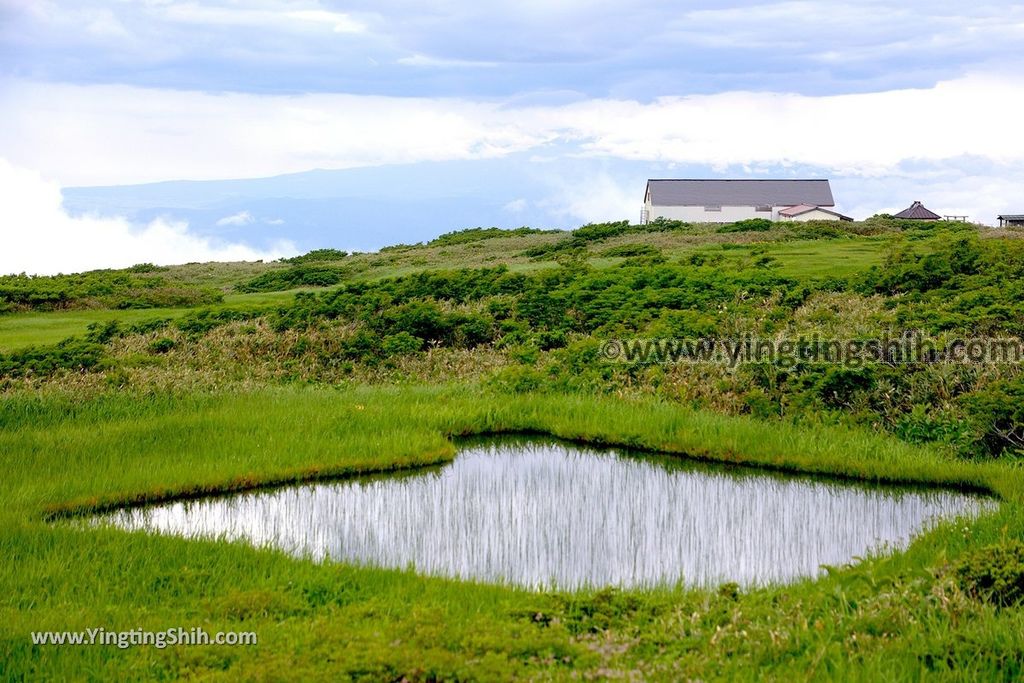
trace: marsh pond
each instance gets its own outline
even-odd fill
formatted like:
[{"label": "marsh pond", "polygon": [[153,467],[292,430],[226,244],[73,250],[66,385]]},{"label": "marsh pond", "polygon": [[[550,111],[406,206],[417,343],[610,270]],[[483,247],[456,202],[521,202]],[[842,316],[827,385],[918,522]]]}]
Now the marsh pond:
[{"label": "marsh pond", "polygon": [[96,519],[122,528],[191,537],[232,539],[281,548],[296,555],[387,568],[412,568],[424,574],[502,583],[531,588],[640,587],[677,584],[709,586],[724,582],[754,585],[785,582],[821,574],[824,565],[843,565],[871,553],[899,549],[939,520],[977,515],[995,505],[990,499],[947,490],[877,486],[698,463],[682,459],[579,446],[540,438],[501,437],[461,441],[458,456],[448,465],[398,474],[310,484],[208,499],[121,510]]}]

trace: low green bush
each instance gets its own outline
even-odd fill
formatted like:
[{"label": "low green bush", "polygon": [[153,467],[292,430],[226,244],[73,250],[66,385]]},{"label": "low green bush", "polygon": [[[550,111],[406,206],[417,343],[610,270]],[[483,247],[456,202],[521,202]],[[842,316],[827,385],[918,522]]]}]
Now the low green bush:
[{"label": "low green bush", "polygon": [[481,227],[476,227],[445,233],[428,242],[426,246],[450,246],[475,242],[496,238],[503,238],[550,232],[554,231],[523,227],[512,229],[506,229],[494,227],[485,228]]},{"label": "low green bush", "polygon": [[236,286],[237,291],[247,293],[281,291],[303,287],[324,287],[336,285],[350,275],[350,269],[343,267],[318,264],[311,265],[305,263],[288,269],[269,271]]},{"label": "low green bush", "polygon": [[0,310],[36,310],[43,311],[99,307],[121,309],[131,309],[173,307],[189,307],[219,303],[224,297],[214,289],[169,283],[164,277],[151,275],[168,269],[145,264],[140,264],[124,270],[105,270],[67,275],[43,276],[16,275],[0,276]]},{"label": "low green bush", "polygon": [[761,232],[770,230],[774,227],[774,223],[770,219],[760,218],[754,218],[739,221],[732,223],[723,225],[716,230],[720,233],[728,233],[754,231]]},{"label": "low green bush", "polygon": [[221,309],[204,309],[190,313],[175,321],[175,326],[184,333],[194,337],[202,335],[214,329],[230,322],[248,320],[258,316],[259,312],[236,309],[225,308]]},{"label": "low green bush", "polygon": [[983,452],[993,455],[1000,455],[1006,452],[1021,452],[1024,448],[1024,377],[1018,377],[996,380],[983,387],[960,397],[959,403],[965,410],[967,417],[976,428],[977,444]]},{"label": "low green bush", "polygon": [[628,244],[612,247],[601,252],[601,256],[608,257],[626,257],[651,256],[658,256],[662,254],[661,250],[654,246],[647,244],[637,243],[635,244]]},{"label": "low green bush", "polygon": [[154,353],[161,354],[166,353],[175,348],[176,343],[172,338],[162,337],[151,342],[148,346],[149,350]]},{"label": "low green bush", "polygon": [[92,341],[77,339],[69,339],[52,346],[37,346],[21,349],[8,354],[0,354],[0,376],[13,377],[43,376],[50,375],[60,370],[89,370],[98,366],[104,358],[105,350],[104,345]]},{"label": "low green bush", "polygon": [[1016,539],[981,548],[964,556],[954,567],[954,574],[962,590],[973,598],[1002,607],[1018,606],[1024,599],[1024,543]]},{"label": "low green bush", "polygon": [[297,265],[335,261],[339,261],[349,256],[348,252],[339,250],[332,248],[323,248],[321,249],[316,249],[301,255],[293,257],[280,259],[281,261]]}]

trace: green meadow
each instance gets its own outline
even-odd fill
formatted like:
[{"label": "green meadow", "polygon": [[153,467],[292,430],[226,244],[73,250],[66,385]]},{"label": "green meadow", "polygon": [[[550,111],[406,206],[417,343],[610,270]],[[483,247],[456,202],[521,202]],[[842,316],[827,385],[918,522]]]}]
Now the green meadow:
[{"label": "green meadow", "polygon": [[[53,278],[8,278],[0,286],[0,480],[0,679],[7,680],[737,680],[1019,680],[1024,673],[1024,474],[1021,468],[1024,383],[1018,365],[756,362],[733,368],[704,363],[610,363],[600,357],[607,339],[811,334],[860,339],[914,329],[944,341],[968,334],[1018,338],[1024,331],[1024,241],[965,224],[917,225],[884,218],[848,226],[587,225],[572,233],[468,231],[372,254],[323,253],[274,264],[210,264]],[[306,559],[237,542],[192,540],[88,526],[89,514],[114,508],[438,465],[455,457],[453,438],[498,433],[523,433],[823,477],[981,492],[999,502],[998,509],[975,520],[951,520],[919,536],[905,551],[872,555],[793,584],[755,588],[533,591]],[[256,646],[119,647],[33,645],[31,632],[184,628],[257,633]]]},{"label": "green meadow", "polygon": [[[154,321],[177,319],[189,310],[184,308],[151,308],[114,310],[103,308],[27,312],[15,315],[0,315],[0,353],[26,347],[55,344],[67,338],[86,335],[90,326],[114,321],[127,326]],[[287,302],[294,296],[295,291],[243,294],[228,294],[223,297],[224,306],[242,309],[258,310],[269,309]]]}]

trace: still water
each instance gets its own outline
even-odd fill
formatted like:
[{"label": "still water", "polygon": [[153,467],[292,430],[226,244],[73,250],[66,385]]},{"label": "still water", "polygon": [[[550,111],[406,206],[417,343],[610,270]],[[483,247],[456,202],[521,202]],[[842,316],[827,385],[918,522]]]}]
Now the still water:
[{"label": "still water", "polygon": [[872,551],[905,547],[911,538],[939,519],[977,515],[995,504],[984,498],[949,491],[877,487],[778,475],[754,470],[706,466],[682,460],[592,449],[540,439],[506,438],[465,442],[452,464],[412,474],[306,485],[205,500],[123,510],[99,518],[122,528],[195,537],[237,539],[282,548],[294,554],[389,568],[411,568],[427,574],[513,584],[526,587],[641,586],[682,583],[705,586],[730,581],[746,585],[783,582],[821,573],[821,566],[847,563]]}]

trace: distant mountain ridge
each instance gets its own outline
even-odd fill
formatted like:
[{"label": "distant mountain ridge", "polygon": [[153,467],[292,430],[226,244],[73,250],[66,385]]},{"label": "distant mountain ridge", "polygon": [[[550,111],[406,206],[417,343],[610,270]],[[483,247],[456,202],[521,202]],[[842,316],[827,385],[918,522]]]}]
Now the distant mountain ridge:
[{"label": "distant mountain ridge", "polygon": [[550,183],[525,160],[506,159],[439,162],[338,170],[318,170],[266,178],[202,181],[183,180],[137,185],[64,188],[64,206],[72,214],[120,215],[142,224],[161,217],[188,222],[193,233],[262,246],[283,238],[293,241],[300,250],[324,246],[371,251],[390,244],[422,242],[450,230],[481,226],[518,227],[523,225],[570,228],[582,222],[544,202],[551,193]]}]

